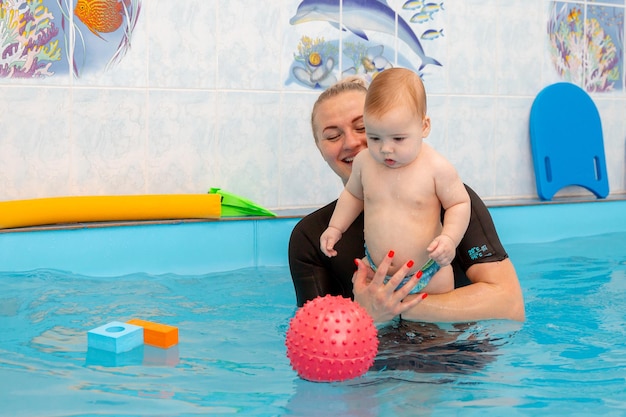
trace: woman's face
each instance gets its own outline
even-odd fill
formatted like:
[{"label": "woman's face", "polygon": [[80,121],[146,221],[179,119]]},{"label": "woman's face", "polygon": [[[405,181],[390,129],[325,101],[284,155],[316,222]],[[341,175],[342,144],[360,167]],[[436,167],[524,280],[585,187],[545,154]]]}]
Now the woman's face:
[{"label": "woman's face", "polygon": [[351,173],[353,159],[360,151],[367,148],[367,143],[363,119],[363,111],[365,100],[365,92],[355,91],[348,91],[327,99],[318,105],[317,111],[314,117],[314,127],[316,144],[324,159],[333,171],[346,183]]}]

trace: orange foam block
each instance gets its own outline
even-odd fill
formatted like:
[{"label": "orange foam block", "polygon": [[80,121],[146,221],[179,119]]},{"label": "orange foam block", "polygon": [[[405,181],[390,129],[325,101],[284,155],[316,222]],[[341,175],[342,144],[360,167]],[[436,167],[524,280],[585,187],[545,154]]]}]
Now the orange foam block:
[{"label": "orange foam block", "polygon": [[144,328],[144,343],[150,345],[166,349],[177,344],[178,344],[178,328],[173,326],[137,319],[132,319],[126,322]]}]

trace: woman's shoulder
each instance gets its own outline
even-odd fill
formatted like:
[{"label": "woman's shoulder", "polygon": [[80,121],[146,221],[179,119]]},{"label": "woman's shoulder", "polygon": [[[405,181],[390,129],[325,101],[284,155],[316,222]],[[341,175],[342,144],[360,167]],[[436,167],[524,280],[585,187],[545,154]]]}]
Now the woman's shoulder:
[{"label": "woman's shoulder", "polygon": [[337,200],[336,200],[306,215],[298,222],[294,228],[294,232],[314,232],[319,233],[318,231],[321,227],[323,231],[328,225],[335,208]]}]

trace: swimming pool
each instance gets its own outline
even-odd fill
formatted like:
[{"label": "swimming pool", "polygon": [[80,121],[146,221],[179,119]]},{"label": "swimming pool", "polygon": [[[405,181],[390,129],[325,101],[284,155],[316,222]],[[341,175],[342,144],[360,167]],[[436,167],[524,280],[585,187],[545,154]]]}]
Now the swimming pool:
[{"label": "swimming pool", "polygon": [[[296,305],[285,259],[287,236],[297,219],[191,222],[0,233],[0,398],[3,416],[51,416],[294,415],[451,415],[463,410],[462,415],[623,415],[626,411],[626,249],[626,201],[573,204],[498,208],[491,211],[520,275],[526,300],[527,320],[523,326],[511,322],[491,321],[453,325],[404,324],[381,331],[381,348],[373,369],[361,378],[343,383],[319,384],[298,379],[285,356],[284,335]],[[86,349],[86,331],[113,320],[127,320],[136,317],[179,326],[180,344],[168,350],[145,347],[120,355],[106,355]]]}]

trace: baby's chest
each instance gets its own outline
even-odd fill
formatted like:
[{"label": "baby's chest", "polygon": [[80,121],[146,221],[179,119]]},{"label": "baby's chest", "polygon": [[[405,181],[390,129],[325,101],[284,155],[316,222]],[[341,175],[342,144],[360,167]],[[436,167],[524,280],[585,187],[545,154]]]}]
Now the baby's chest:
[{"label": "baby's chest", "polygon": [[407,175],[403,173],[395,173],[393,169],[383,173],[370,173],[362,176],[363,194],[365,204],[386,204],[392,202],[396,204],[405,204],[413,206],[431,203],[432,199],[436,197],[434,181],[424,176],[414,175]]}]

